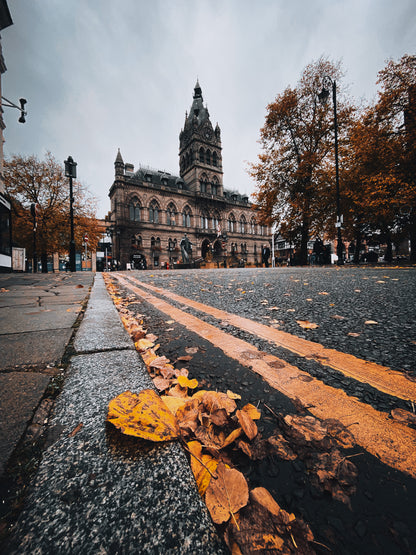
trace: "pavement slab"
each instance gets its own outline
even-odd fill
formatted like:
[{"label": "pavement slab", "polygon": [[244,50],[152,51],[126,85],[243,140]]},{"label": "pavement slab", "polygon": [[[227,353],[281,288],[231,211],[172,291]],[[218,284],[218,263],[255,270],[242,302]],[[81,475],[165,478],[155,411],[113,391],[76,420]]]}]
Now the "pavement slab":
[{"label": "pavement slab", "polygon": [[27,332],[23,334],[8,334],[0,335],[0,352],[2,353],[0,361],[0,369],[11,368],[17,366],[27,366],[54,365],[59,363],[64,353],[72,334],[72,327],[58,330],[37,331]]},{"label": "pavement slab", "polygon": [[17,372],[8,372],[0,375],[0,477],[2,474],[5,466],[16,445],[23,434],[49,383],[50,376],[37,373]]},{"label": "pavement slab", "polygon": [[[177,443],[156,445],[123,436],[105,421],[109,400],[127,389],[137,392],[152,385],[144,365],[135,351],[120,351],[80,355],[73,358],[63,391],[57,402],[54,416],[51,422],[52,434],[58,438],[46,451],[24,510],[15,529],[14,538],[8,548],[8,553],[145,553],[218,554],[226,552],[215,531],[206,509],[197,491],[186,457]],[[82,428],[71,437],[71,432],[82,424]]]}]

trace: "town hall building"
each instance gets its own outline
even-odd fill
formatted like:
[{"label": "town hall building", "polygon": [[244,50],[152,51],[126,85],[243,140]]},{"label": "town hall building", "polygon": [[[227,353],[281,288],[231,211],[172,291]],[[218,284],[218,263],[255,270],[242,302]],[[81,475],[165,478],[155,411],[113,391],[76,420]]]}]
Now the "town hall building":
[{"label": "town hall building", "polygon": [[[262,246],[269,243],[269,229],[257,222],[256,212],[252,207],[247,196],[228,189],[223,184],[221,133],[218,123],[213,128],[208,110],[204,105],[201,88],[198,81],[194,89],[193,101],[190,112],[186,114],[184,126],[179,135],[179,176],[142,166],[136,171],[131,163],[125,163],[119,149],[115,162],[115,178],[110,190],[111,210],[108,220],[113,246],[113,261],[117,261],[119,269],[134,268],[160,268],[184,264],[217,266],[260,265]],[[191,246],[189,259],[181,248],[185,241]]]}]

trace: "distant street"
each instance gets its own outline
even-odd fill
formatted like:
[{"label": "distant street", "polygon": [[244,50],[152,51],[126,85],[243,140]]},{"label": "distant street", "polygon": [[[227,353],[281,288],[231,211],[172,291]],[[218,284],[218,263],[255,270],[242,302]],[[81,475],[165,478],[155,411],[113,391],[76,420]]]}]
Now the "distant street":
[{"label": "distant street", "polygon": [[[416,268],[318,268],[296,268],[125,272],[108,274],[127,301],[127,305],[158,339],[159,353],[174,362],[184,356],[190,377],[199,380],[201,388],[240,394],[242,401],[257,405],[263,414],[259,429],[266,438],[278,430],[289,433],[282,423],[291,414],[310,415],[305,422],[339,422],[354,436],[354,448],[345,450],[343,460],[350,459],[358,481],[338,478],[339,493],[329,496],[340,467],[336,466],[330,486],[325,482],[325,495],[317,491],[313,476],[321,448],[309,439],[308,456],[296,444],[299,430],[288,438],[293,450],[301,453],[292,463],[279,453],[275,459],[244,462],[251,484],[267,487],[283,507],[301,517],[309,524],[317,540],[337,553],[410,553],[408,546],[415,544],[416,518],[404,508],[416,497],[416,436],[414,415],[416,398],[416,326],[414,312],[416,301]],[[327,463],[333,456],[323,447]],[[329,472],[326,465],[319,477]]]}]

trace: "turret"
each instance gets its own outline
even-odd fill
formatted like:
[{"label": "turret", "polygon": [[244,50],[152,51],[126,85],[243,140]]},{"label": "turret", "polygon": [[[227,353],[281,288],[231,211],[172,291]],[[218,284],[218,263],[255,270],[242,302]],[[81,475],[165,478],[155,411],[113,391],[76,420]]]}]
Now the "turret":
[{"label": "turret", "polygon": [[120,152],[120,149],[118,149],[118,151],[114,165],[115,167],[115,176],[123,176],[124,174],[124,162]]}]

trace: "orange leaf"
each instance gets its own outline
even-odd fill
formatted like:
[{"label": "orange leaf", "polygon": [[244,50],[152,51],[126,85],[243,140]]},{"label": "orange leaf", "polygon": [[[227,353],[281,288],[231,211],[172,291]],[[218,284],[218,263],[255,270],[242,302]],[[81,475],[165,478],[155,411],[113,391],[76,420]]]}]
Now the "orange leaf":
[{"label": "orange leaf", "polygon": [[240,437],[243,431],[242,428],[237,428],[230,433],[224,441],[222,445],[222,448],[224,448],[231,444],[232,443],[239,437]]},{"label": "orange leaf", "polygon": [[141,339],[139,339],[135,344],[136,350],[138,350],[140,352],[145,351],[150,348],[154,346],[154,343],[151,341],[145,338]]},{"label": "orange leaf", "polygon": [[257,487],[250,492],[250,498],[257,502],[270,512],[276,516],[278,516],[280,512],[280,508],[279,506],[268,490],[262,487]]},{"label": "orange leaf", "polygon": [[185,376],[179,375],[177,379],[180,386],[183,387],[187,387],[191,389],[195,389],[198,385],[198,381],[195,379],[190,380]]},{"label": "orange leaf", "polygon": [[228,390],[227,391],[227,395],[229,398],[234,400],[241,399],[241,395],[233,393],[232,391]]},{"label": "orange leaf", "polygon": [[219,463],[216,473],[219,479],[211,480],[206,492],[205,502],[214,522],[217,524],[228,521],[230,517],[240,509],[247,505],[249,496],[248,486],[243,474],[235,469],[228,469],[223,463]]},{"label": "orange leaf", "polygon": [[153,380],[153,382],[158,391],[163,391],[167,389],[171,386],[171,381],[160,376],[156,376]]},{"label": "orange leaf", "polygon": [[124,392],[111,400],[109,404],[107,420],[120,429],[122,433],[153,441],[166,441],[178,438],[180,434],[179,427],[175,418],[155,391],[150,389],[141,391],[138,395],[129,391]]},{"label": "orange leaf", "polygon": [[297,324],[304,329],[315,329],[319,327],[319,325],[315,323],[313,323],[307,320],[296,320]]},{"label": "orange leaf", "polygon": [[196,441],[192,441],[187,443],[190,452],[195,456],[191,456],[191,468],[197,484],[200,495],[204,495],[213,475],[214,475],[218,465],[218,461],[209,455],[205,454],[202,454],[202,446],[200,442]]},{"label": "orange leaf", "polygon": [[261,415],[260,411],[253,405],[249,403],[248,402],[241,410],[245,412],[250,416],[252,420],[256,420],[260,419]]},{"label": "orange leaf", "polygon": [[239,423],[247,437],[251,440],[257,435],[258,431],[257,427],[255,423],[246,411],[238,410],[237,409],[236,413]]},{"label": "orange leaf", "polygon": [[176,415],[178,409],[184,406],[188,399],[189,398],[184,398],[174,397],[165,395],[161,397],[161,398],[166,405],[172,413],[172,414]]}]

